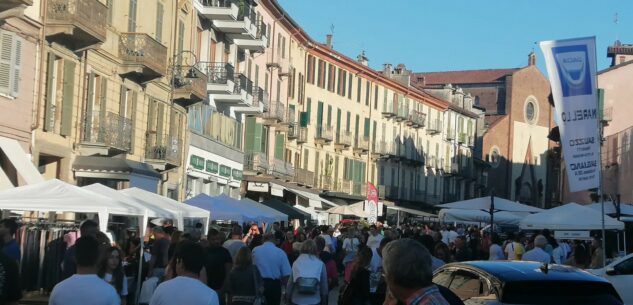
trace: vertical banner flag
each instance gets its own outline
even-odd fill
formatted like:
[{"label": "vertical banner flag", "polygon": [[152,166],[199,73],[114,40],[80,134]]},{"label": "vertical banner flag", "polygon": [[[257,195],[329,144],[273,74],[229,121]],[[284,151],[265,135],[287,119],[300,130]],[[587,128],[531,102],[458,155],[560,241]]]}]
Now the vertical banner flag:
[{"label": "vertical banner flag", "polygon": [[595,37],[540,42],[541,49],[544,54],[555,106],[555,121],[559,128],[562,148],[566,166],[570,192],[581,191],[599,187],[599,181],[601,166],[599,149],[600,139],[598,124],[596,64]]},{"label": "vertical banner flag", "polygon": [[377,219],[378,211],[378,205],[379,197],[378,192],[376,188],[372,183],[368,183],[367,192],[367,198],[369,210],[369,215],[368,220],[369,224],[376,223]]}]

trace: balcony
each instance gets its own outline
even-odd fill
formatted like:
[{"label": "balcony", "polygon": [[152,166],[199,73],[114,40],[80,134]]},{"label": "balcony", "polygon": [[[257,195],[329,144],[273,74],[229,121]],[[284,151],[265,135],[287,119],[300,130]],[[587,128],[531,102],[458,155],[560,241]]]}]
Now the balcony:
[{"label": "balcony", "polygon": [[[226,34],[231,38],[255,38],[257,31],[254,9],[245,0],[245,5],[242,7],[237,6],[238,9],[237,14],[234,15],[233,3],[227,4],[226,1],[217,1],[218,4],[224,5],[224,12],[228,11],[226,6],[230,5],[230,14],[225,14],[222,19],[216,19],[210,18],[211,23],[213,28],[220,32]],[[216,7],[217,14],[221,8],[222,7]],[[216,1],[211,1],[212,4]]]},{"label": "balcony", "polygon": [[2,15],[1,19],[7,19],[13,17],[18,17],[23,15],[24,9],[28,6],[33,6],[33,0],[2,0],[0,3],[0,15]]},{"label": "balcony", "polygon": [[309,187],[313,187],[314,183],[315,173],[307,170],[305,169],[298,168],[294,171],[295,175],[295,179],[294,179],[297,184]]},{"label": "balcony", "polygon": [[235,112],[255,115],[259,115],[267,111],[268,107],[268,95],[266,91],[259,87],[253,87],[252,93],[252,97],[247,96],[246,103],[251,103],[250,105],[242,106],[233,106],[232,108]]},{"label": "balcony", "polygon": [[468,136],[467,141],[467,145],[470,147],[475,147],[475,137],[473,136]]},{"label": "balcony", "polygon": [[426,130],[427,130],[427,134],[433,135],[438,134],[442,132],[442,127],[439,119],[435,119],[437,120],[430,120]]},{"label": "balcony", "polygon": [[83,127],[82,140],[79,145],[79,149],[81,154],[86,156],[95,155],[111,156],[126,152],[131,149],[131,142],[133,131],[133,124],[132,120],[111,112],[103,113],[99,111],[95,111],[91,113],[84,114],[84,122]]},{"label": "balcony", "polygon": [[467,144],[468,140],[468,137],[466,133],[461,133],[461,131],[458,135],[457,140],[458,144]]},{"label": "balcony", "polygon": [[145,162],[146,162],[153,166],[155,170],[161,171],[168,170],[180,166],[182,151],[182,140],[177,137],[167,137],[166,139],[162,139],[154,133],[148,132],[146,142]]},{"label": "balcony", "polygon": [[426,114],[422,112],[416,110],[411,110],[407,119],[407,125],[412,127],[415,128],[421,128],[425,126],[426,116]]},{"label": "balcony", "polygon": [[[175,88],[173,98],[174,102],[185,108],[196,103],[207,99],[207,82],[208,82],[206,74],[196,67],[182,67],[175,69],[176,75],[173,80],[174,88]],[[192,71],[196,78],[186,78],[185,76]]]},{"label": "balcony", "polygon": [[244,171],[250,174],[264,174],[268,173],[269,167],[269,163],[267,157],[265,153],[257,152],[252,152],[248,153],[245,153],[244,158]]},{"label": "balcony", "polygon": [[270,174],[276,178],[284,180],[291,180],[295,177],[295,172],[294,168],[291,163],[274,158],[270,163]]},{"label": "balcony", "polygon": [[226,0],[194,0],[194,7],[196,8],[200,15],[210,20],[237,20],[239,9],[237,5],[234,1]]},{"label": "balcony", "polygon": [[140,83],[144,83],[161,77],[166,74],[167,66],[167,48],[146,33],[121,33],[119,44],[119,55],[123,62],[120,74],[128,78],[130,78]]},{"label": "balcony", "polygon": [[403,107],[401,106],[403,105],[398,105],[401,107],[398,107],[397,111],[394,118],[397,122],[401,122],[408,119],[408,114],[409,116],[408,110]]},{"label": "balcony", "polygon": [[335,143],[335,149],[337,149],[341,150],[350,147],[352,143],[352,135],[350,131],[339,131],[336,136]]},{"label": "balcony", "polygon": [[256,33],[255,37],[234,38],[233,41],[238,47],[242,49],[249,50],[252,52],[264,52],[268,46],[268,42],[269,38],[268,29],[265,23],[260,19],[256,24]]},{"label": "balcony", "polygon": [[369,150],[369,137],[363,137],[358,137],[353,149],[354,151],[354,153],[363,154],[368,152]]},{"label": "balcony", "polygon": [[[66,46],[73,50],[77,50],[103,43],[106,39],[107,11],[107,6],[97,0],[49,0],[46,6],[46,12],[45,29],[46,39],[52,42],[56,42]],[[21,1],[9,0],[9,3],[22,2],[34,2],[32,1]]]},{"label": "balcony", "polygon": [[300,133],[299,126],[297,123],[291,123],[289,126],[287,133],[287,136],[288,140],[296,140],[299,136]]},{"label": "balcony", "polygon": [[286,112],[285,105],[278,101],[276,101],[271,103],[267,112],[263,113],[264,124],[269,125],[274,125],[278,124],[286,119]]},{"label": "balcony", "polygon": [[206,73],[208,81],[207,84],[207,91],[212,94],[222,94],[233,93],[235,88],[234,77],[235,77],[234,68],[231,64],[222,62],[203,62],[198,65],[201,67],[202,71]]},{"label": "balcony", "polygon": [[233,82],[234,82],[233,92],[227,93],[218,93],[212,94],[213,100],[217,103],[223,103],[235,105],[245,106],[252,107],[253,99],[253,82],[244,75],[242,74],[235,75]]},{"label": "balcony", "polygon": [[449,127],[448,127],[446,131],[445,140],[450,141],[456,140],[455,139],[455,130],[453,128]]},{"label": "balcony", "polygon": [[388,102],[384,104],[383,105],[382,113],[383,117],[388,118],[394,117],[397,114],[398,110],[398,105],[397,101],[393,102]]},{"label": "balcony", "polygon": [[395,144],[390,141],[386,141],[382,140],[377,143],[376,152],[382,158],[392,158],[397,156],[397,154],[395,150]]},{"label": "balcony", "polygon": [[333,141],[333,130],[332,126],[317,126],[315,138],[315,142],[322,145],[329,143]]},{"label": "balcony", "polygon": [[308,131],[307,127],[299,127],[299,133],[297,139],[297,144],[302,144],[307,142],[308,136]]}]

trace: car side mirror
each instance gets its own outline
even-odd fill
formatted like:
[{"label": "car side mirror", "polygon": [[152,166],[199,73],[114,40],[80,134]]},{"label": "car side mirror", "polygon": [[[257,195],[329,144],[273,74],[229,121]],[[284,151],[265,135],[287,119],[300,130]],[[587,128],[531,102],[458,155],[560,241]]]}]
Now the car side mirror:
[{"label": "car side mirror", "polygon": [[617,275],[618,275],[618,272],[613,268],[608,268],[605,273],[608,275],[612,276]]}]

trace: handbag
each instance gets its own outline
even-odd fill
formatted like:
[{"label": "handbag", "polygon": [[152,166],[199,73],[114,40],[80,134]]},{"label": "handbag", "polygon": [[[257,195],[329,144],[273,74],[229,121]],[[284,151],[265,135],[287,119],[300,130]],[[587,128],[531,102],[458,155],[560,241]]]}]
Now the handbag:
[{"label": "handbag", "polygon": [[317,293],[319,283],[319,279],[315,278],[307,278],[301,277],[296,281],[297,291],[301,294],[308,295],[312,295]]},{"label": "handbag", "polygon": [[257,267],[253,266],[253,277],[255,289],[255,298],[253,302],[253,305],[261,305],[265,304],[265,301],[263,296],[263,292],[264,288],[259,285],[257,278],[255,268]]},{"label": "handbag", "polygon": [[337,304],[340,305],[351,305],[352,303],[352,289],[351,289],[349,284],[345,284],[343,285],[342,285],[339,291],[339,295]]}]

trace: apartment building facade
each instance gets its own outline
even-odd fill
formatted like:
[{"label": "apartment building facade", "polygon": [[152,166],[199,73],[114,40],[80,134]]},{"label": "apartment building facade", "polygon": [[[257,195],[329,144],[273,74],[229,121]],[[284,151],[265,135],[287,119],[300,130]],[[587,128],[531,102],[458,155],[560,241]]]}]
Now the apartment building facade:
[{"label": "apartment building facade", "polygon": [[0,149],[0,189],[32,183],[38,180],[36,171],[32,169],[29,158],[32,150],[31,133],[33,122],[33,100],[37,93],[37,83],[39,72],[37,61],[41,45],[39,41],[43,32],[42,21],[39,15],[40,2],[29,0],[10,0],[0,2]]},{"label": "apartment building facade", "polygon": [[[40,50],[40,65],[39,95],[34,104],[33,159],[47,178],[57,178],[80,185],[98,182],[117,188],[138,187],[177,199],[181,199],[186,126],[186,106],[203,99],[206,94],[196,89],[195,82],[202,78],[206,84],[206,75],[191,70],[187,63],[194,61],[184,50],[192,44],[195,10],[189,1],[155,1],[144,3],[137,0],[65,0],[59,1],[45,0],[41,2],[40,15],[43,21],[45,44]],[[187,76],[192,76],[190,81],[184,81]]]},{"label": "apartment building facade", "polygon": [[[431,204],[460,199],[470,196],[469,186],[474,180],[471,170],[474,129],[467,127],[473,124],[477,115],[469,111],[456,111],[449,109],[449,104],[410,86],[406,68],[388,66],[382,71],[376,71],[368,67],[364,54],[354,60],[334,50],[329,36],[325,44],[318,43],[308,36],[275,1],[259,1],[261,13],[265,19],[275,20],[271,26],[271,49],[264,52],[269,70],[267,85],[270,90],[270,105],[264,113],[245,118],[245,153],[244,190],[247,196],[258,199],[271,195],[297,201],[316,208],[327,208],[329,203],[346,203],[366,199],[366,186],[369,181],[378,187],[381,198],[405,204]],[[314,202],[319,200],[326,204],[320,205]]]}]

